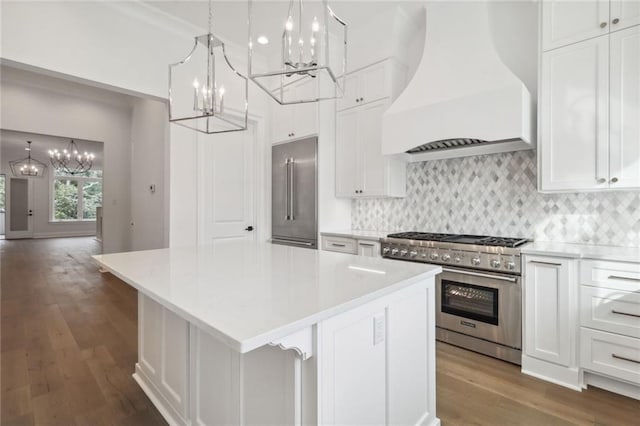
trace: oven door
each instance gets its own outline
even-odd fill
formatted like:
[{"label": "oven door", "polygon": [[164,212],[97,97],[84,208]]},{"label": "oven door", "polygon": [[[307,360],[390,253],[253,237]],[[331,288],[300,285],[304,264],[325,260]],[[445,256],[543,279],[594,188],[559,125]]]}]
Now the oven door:
[{"label": "oven door", "polygon": [[436,323],[438,327],[457,332],[518,349],[521,349],[521,288],[520,277],[516,276],[489,273],[459,269],[443,268],[443,273],[439,274],[436,280],[436,285],[438,306]]}]

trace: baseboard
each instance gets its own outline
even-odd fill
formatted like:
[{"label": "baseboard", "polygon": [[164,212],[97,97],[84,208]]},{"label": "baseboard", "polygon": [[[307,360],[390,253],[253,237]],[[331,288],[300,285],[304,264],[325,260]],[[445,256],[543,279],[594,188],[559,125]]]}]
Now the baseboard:
[{"label": "baseboard", "polygon": [[50,238],[54,238],[73,237],[95,236],[95,231],[68,231],[64,232],[54,232],[34,233],[33,236],[34,239]]},{"label": "baseboard", "polygon": [[135,372],[132,376],[164,418],[170,426],[186,426],[187,422],[172,408],[153,383],[146,375],[140,367],[138,363],[136,363]]},{"label": "baseboard", "polygon": [[588,385],[603,389],[608,391],[626,396],[640,401],[640,386],[618,380],[612,379],[608,377],[595,374],[588,372],[584,372],[584,381],[585,387]]},{"label": "baseboard", "polygon": [[522,357],[522,365],[521,372],[528,375],[577,391],[582,391],[580,372],[578,368],[571,368],[558,365],[552,363],[529,357],[523,354]]}]

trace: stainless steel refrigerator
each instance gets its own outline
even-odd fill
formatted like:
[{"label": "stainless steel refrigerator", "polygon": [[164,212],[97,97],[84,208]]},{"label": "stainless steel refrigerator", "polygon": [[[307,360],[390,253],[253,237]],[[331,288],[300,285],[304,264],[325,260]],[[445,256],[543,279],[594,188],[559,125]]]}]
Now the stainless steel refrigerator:
[{"label": "stainless steel refrigerator", "polygon": [[290,142],[274,145],[272,149],[272,243],[281,244],[317,249],[317,137],[310,137]]}]

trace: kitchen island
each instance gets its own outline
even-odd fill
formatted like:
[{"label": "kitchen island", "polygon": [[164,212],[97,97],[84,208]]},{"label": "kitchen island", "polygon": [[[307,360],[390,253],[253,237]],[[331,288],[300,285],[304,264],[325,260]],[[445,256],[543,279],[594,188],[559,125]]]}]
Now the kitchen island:
[{"label": "kitchen island", "polygon": [[435,411],[435,277],[442,269],[437,266],[400,262],[263,243],[228,241],[208,246],[165,249],[94,256],[98,264],[138,290],[138,360],[134,377],[170,424],[184,425],[259,424],[439,424]]}]

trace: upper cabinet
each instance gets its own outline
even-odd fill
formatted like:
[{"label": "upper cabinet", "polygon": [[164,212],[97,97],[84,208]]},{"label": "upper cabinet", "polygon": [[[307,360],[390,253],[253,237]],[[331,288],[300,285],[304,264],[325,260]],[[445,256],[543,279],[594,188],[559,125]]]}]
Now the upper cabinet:
[{"label": "upper cabinet", "polygon": [[542,2],[542,48],[546,51],[640,24],[640,2],[627,0],[595,0],[585,1],[563,0],[547,0]]},{"label": "upper cabinet", "polygon": [[[277,105],[273,108],[272,133],[272,142],[278,142],[296,139],[318,133],[318,111],[316,102],[291,105]],[[285,89],[285,91],[294,91],[301,94],[295,96],[303,96],[307,93],[308,97],[312,97],[314,80],[306,80],[302,83],[292,84]]]},{"label": "upper cabinet", "polygon": [[391,102],[400,91],[405,78],[405,69],[392,59],[371,65],[347,76],[345,93],[343,98],[337,101],[336,134],[336,197],[404,197],[406,192],[406,164],[402,159],[395,156],[383,156],[381,147],[382,141],[381,123],[384,112]]},{"label": "upper cabinet", "polygon": [[[539,98],[539,190],[544,191],[572,191],[640,188],[640,24],[571,44],[541,53],[541,82]],[[546,25],[552,18],[561,23],[560,16],[579,6],[586,8],[603,2],[576,2],[555,1],[543,3],[543,40],[551,39],[552,32]],[[638,20],[638,14],[633,12],[640,2],[611,2],[611,11],[624,11],[613,25],[628,25]],[[567,17],[566,22],[575,26],[575,18]]]}]

